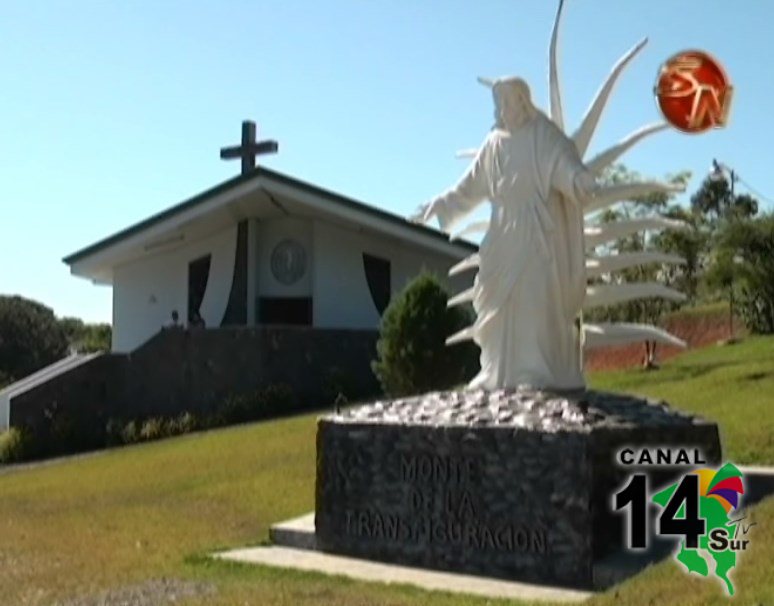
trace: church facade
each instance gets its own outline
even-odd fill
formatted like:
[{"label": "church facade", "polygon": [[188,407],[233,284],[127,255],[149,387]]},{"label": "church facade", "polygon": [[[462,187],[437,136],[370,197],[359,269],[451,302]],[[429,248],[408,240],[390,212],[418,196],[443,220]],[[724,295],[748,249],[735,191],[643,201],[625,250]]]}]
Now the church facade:
[{"label": "church facade", "polygon": [[443,233],[261,167],[220,185],[64,259],[73,274],[113,288],[113,352],[131,352],[166,326],[177,323],[182,327],[209,328],[232,326],[305,326],[322,329],[377,329],[381,315],[394,294],[423,269],[445,277],[450,267],[476,249],[472,244],[450,242]]}]

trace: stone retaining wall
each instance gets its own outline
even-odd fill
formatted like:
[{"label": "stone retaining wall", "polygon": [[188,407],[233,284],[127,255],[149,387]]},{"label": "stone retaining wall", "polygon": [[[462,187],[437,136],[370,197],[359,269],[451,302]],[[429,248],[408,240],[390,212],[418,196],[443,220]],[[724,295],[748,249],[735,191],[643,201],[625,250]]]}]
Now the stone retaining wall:
[{"label": "stone retaining wall", "polygon": [[91,414],[95,423],[104,423],[109,417],[132,418],[153,415],[173,415],[185,410],[199,412],[208,410],[228,396],[248,392],[262,386],[281,383],[290,386],[302,407],[318,408],[330,405],[340,391],[351,400],[373,396],[379,392],[378,383],[370,368],[370,362],[375,358],[377,333],[373,331],[312,329],[305,327],[263,327],[259,328],[165,329],[130,354],[106,354],[15,397],[11,402],[11,426],[38,426],[52,409]]}]

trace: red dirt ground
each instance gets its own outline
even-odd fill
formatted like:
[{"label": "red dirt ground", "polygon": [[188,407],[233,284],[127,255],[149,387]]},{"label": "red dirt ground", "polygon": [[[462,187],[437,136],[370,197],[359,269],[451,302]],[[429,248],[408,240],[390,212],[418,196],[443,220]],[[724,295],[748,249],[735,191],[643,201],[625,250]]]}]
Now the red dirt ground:
[{"label": "red dirt ground", "polygon": [[[661,327],[686,341],[690,349],[712,345],[729,337],[728,312],[722,309],[709,311],[705,314],[676,314],[665,319]],[[603,348],[585,352],[585,367],[588,371],[621,369],[642,366],[646,346],[641,343],[625,346]],[[656,363],[658,363],[685,351],[675,347],[658,345],[656,353]],[[734,331],[742,331],[741,324],[735,317],[734,324]]]}]

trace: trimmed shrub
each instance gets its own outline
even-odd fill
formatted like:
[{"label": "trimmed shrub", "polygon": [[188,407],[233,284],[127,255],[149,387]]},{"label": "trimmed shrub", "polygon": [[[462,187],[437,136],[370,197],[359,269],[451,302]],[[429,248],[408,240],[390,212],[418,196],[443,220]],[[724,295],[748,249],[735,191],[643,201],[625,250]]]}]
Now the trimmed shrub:
[{"label": "trimmed shrub", "polygon": [[127,423],[123,428],[121,432],[121,439],[124,444],[131,444],[136,443],[140,441],[140,433],[138,427],[138,423],[133,420]]},{"label": "trimmed shrub", "polygon": [[177,416],[169,418],[165,417],[153,417],[144,421],[134,420],[127,422],[113,418],[108,421],[105,428],[105,442],[107,446],[114,446],[158,439],[192,432],[200,428],[200,421],[195,415],[189,412],[184,412]]},{"label": "trimmed shrub", "polygon": [[191,413],[186,411],[175,417],[165,420],[166,432],[168,436],[180,435],[190,433],[196,430],[199,426],[199,422],[196,416]]},{"label": "trimmed shrub", "polygon": [[166,436],[165,421],[161,418],[153,417],[144,421],[139,431],[139,436],[141,440],[146,441],[156,440]]},{"label": "trimmed shrub", "polygon": [[436,276],[424,272],[410,282],[400,294],[394,297],[383,316],[380,328],[380,337],[377,343],[377,360],[371,365],[386,394],[396,396],[420,393],[433,390],[450,388],[471,378],[478,368],[478,349],[471,343],[446,346],[445,341],[448,337],[469,325],[472,321],[471,314],[457,307],[447,308],[449,294]]},{"label": "trimmed shrub", "polygon": [[194,414],[187,411],[177,417],[177,423],[180,433],[190,433],[196,431],[201,425],[199,418]]},{"label": "trimmed shrub", "polygon": [[17,462],[28,459],[32,456],[32,441],[29,432],[23,429],[15,428],[11,428],[3,432],[0,432],[0,464],[5,464]]},{"label": "trimmed shrub", "polygon": [[279,384],[266,386],[248,394],[234,394],[227,397],[216,408],[210,420],[211,425],[220,426],[253,421],[263,419],[297,409],[299,407],[294,405],[294,395],[292,390],[288,385]]},{"label": "trimmed shrub", "polygon": [[250,416],[248,396],[241,394],[231,394],[224,399],[217,407],[210,421],[215,427],[245,422],[250,420]]}]

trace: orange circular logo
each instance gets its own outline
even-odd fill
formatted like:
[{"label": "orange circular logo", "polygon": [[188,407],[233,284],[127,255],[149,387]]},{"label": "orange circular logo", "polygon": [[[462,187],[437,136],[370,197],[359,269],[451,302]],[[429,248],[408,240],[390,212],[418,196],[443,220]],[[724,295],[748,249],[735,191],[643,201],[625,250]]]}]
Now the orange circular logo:
[{"label": "orange circular logo", "polygon": [[664,63],[659,72],[655,89],[658,104],[663,115],[671,125],[682,131],[690,133],[700,133],[712,128],[719,128],[725,126],[729,115],[732,93],[732,86],[722,66],[706,52],[693,50],[678,53]]}]

